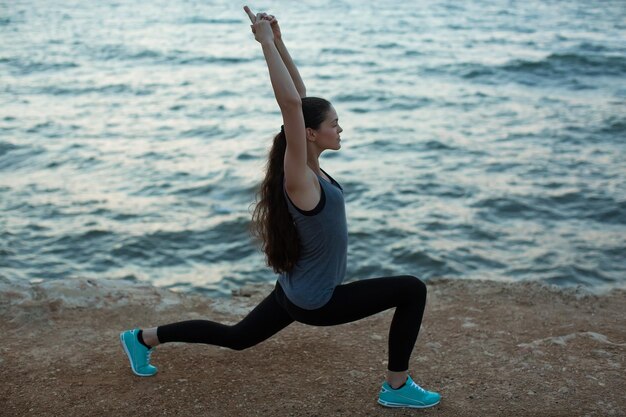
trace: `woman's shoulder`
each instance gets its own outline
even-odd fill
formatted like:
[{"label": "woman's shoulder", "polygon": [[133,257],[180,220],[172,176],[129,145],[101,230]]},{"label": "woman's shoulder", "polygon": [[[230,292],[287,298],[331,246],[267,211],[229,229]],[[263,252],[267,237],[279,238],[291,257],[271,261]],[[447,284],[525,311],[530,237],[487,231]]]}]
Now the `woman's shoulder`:
[{"label": "woman's shoulder", "polygon": [[314,210],[318,206],[323,192],[317,176],[311,169],[307,167],[307,180],[297,187],[284,187],[286,193],[290,200],[296,207],[302,211],[307,212]]}]

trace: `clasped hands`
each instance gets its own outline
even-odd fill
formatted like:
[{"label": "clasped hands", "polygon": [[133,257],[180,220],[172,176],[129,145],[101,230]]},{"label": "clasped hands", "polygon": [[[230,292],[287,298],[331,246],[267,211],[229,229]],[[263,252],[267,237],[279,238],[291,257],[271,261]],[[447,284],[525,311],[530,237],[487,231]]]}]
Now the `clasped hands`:
[{"label": "clasped hands", "polygon": [[256,40],[261,43],[268,42],[273,42],[281,39],[281,35],[280,28],[276,19],[275,16],[264,13],[258,13],[255,15],[248,6],[244,6],[244,10],[247,14],[252,24],[250,26]]}]

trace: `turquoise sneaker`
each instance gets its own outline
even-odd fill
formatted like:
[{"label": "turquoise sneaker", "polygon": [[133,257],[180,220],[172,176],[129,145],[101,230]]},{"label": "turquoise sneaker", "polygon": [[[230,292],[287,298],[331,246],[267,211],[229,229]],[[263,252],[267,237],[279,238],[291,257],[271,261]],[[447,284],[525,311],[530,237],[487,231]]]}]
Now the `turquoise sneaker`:
[{"label": "turquoise sneaker", "polygon": [[379,395],[378,403],[384,406],[389,407],[427,408],[439,404],[441,396],[438,393],[425,390],[416,384],[409,375],[406,383],[402,388],[395,390],[385,381],[382,386]]},{"label": "turquoise sneaker", "polygon": [[140,329],[128,330],[120,333],[120,341],[124,350],[128,356],[133,373],[139,376],[145,377],[154,375],[157,371],[156,367],[150,365],[150,356],[154,348],[149,349],[139,342],[137,335]]}]

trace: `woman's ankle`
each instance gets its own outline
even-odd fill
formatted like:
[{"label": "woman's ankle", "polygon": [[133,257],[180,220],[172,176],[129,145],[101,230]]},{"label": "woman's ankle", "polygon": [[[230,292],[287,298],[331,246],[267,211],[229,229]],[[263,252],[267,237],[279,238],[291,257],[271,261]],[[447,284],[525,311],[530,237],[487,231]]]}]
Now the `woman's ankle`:
[{"label": "woman's ankle", "polygon": [[143,329],[142,334],[143,339],[146,344],[152,347],[156,346],[160,344],[160,342],[157,335],[157,329],[158,328],[155,327],[151,328]]},{"label": "woman's ankle", "polygon": [[392,388],[396,389],[405,384],[408,379],[408,370],[406,371],[398,372],[388,371],[387,382]]}]

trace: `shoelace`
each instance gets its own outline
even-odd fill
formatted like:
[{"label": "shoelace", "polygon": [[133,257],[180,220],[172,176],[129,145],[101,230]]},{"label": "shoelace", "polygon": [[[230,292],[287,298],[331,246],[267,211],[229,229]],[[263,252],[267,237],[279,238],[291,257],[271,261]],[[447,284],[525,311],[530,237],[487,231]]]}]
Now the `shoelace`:
[{"label": "shoelace", "polygon": [[428,392],[413,381],[411,381],[411,386],[416,388],[420,391],[425,394],[429,393]]},{"label": "shoelace", "polygon": [[148,349],[150,350],[147,350],[146,354],[146,358],[147,364],[150,364],[150,358],[153,351],[153,349]]}]

